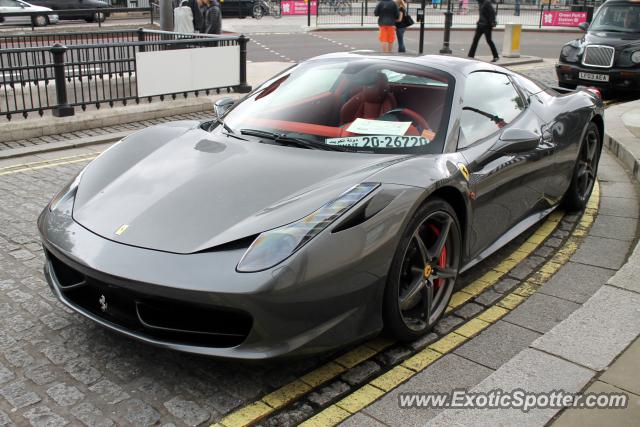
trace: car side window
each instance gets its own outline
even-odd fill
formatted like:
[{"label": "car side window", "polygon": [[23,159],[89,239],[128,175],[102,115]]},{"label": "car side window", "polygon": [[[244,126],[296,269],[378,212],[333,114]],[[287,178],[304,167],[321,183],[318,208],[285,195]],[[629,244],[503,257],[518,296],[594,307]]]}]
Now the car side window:
[{"label": "car side window", "polygon": [[0,0],[0,7],[19,7],[19,5],[17,1],[15,0]]},{"label": "car side window", "polygon": [[495,133],[513,121],[525,109],[525,103],[517,89],[513,85],[508,76],[499,73],[482,71],[470,74],[465,83],[465,89],[463,97],[463,108],[460,121],[460,134],[458,142],[458,149],[464,148]]}]

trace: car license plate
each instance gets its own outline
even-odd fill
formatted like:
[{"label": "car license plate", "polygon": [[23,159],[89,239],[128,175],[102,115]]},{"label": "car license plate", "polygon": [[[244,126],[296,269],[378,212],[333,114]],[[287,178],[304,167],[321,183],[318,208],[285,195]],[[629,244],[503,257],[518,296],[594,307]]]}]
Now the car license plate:
[{"label": "car license plate", "polygon": [[608,82],[609,80],[609,75],[603,74],[589,73],[583,72],[579,72],[579,78],[585,80]]}]

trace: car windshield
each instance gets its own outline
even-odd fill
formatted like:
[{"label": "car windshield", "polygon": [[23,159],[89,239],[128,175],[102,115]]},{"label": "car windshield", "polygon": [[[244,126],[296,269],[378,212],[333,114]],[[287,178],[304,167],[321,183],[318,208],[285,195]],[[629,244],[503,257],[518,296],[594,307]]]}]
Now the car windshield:
[{"label": "car windshield", "polygon": [[[262,85],[249,97],[235,107],[224,116],[225,125],[235,133],[257,137],[269,136],[279,142],[310,142],[317,148],[364,152],[429,153],[441,152],[446,131],[453,87],[453,78],[440,70],[399,61],[356,57],[313,60],[298,65]],[[299,147],[311,148],[310,144],[298,144]]]},{"label": "car windshield", "polygon": [[600,8],[589,29],[591,31],[602,31],[635,33],[640,32],[640,4],[613,4],[609,5],[605,4]]}]

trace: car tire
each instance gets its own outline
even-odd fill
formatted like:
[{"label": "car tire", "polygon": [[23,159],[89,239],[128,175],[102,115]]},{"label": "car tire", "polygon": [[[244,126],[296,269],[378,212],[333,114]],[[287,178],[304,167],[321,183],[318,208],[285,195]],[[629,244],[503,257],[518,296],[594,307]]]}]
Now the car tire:
[{"label": "car tire", "polygon": [[264,11],[260,4],[256,4],[253,8],[252,10],[252,14],[253,18],[258,19],[258,20],[262,18],[264,14]]},{"label": "car tire", "polygon": [[49,20],[47,16],[45,15],[37,15],[32,17],[32,22],[35,27],[43,27],[49,25]]},{"label": "car tire", "polygon": [[91,18],[91,22],[98,22],[102,23],[105,22],[106,18],[106,15],[102,12],[94,12]]},{"label": "car tire", "polygon": [[[452,207],[442,199],[434,198],[426,201],[417,211],[407,226],[394,255],[387,279],[383,304],[383,319],[386,332],[398,340],[411,341],[429,332],[444,313],[452,295],[460,263],[462,243],[460,227],[456,214]],[[444,232],[444,241],[440,240]]]},{"label": "car tire", "polygon": [[563,201],[564,208],[570,212],[582,211],[586,206],[594,186],[600,157],[602,148],[602,142],[599,130],[595,123],[590,122],[580,145],[580,149],[569,188],[565,194]]}]

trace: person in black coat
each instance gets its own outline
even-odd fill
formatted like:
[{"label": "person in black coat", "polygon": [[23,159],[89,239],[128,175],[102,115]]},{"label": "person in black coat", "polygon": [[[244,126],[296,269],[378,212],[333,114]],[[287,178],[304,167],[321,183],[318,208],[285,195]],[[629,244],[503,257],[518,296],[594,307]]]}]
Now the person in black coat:
[{"label": "person in black coat", "polygon": [[220,5],[217,0],[200,0],[203,19],[203,24],[200,30],[201,33],[208,34],[221,34],[222,21],[222,17]]},{"label": "person in black coat", "polygon": [[478,0],[479,6],[479,18],[471,47],[468,54],[470,58],[474,58],[477,47],[480,38],[484,35],[493,55],[493,59],[492,62],[496,62],[499,58],[497,50],[492,40],[492,30],[496,25],[496,14],[491,3],[491,0]]}]

